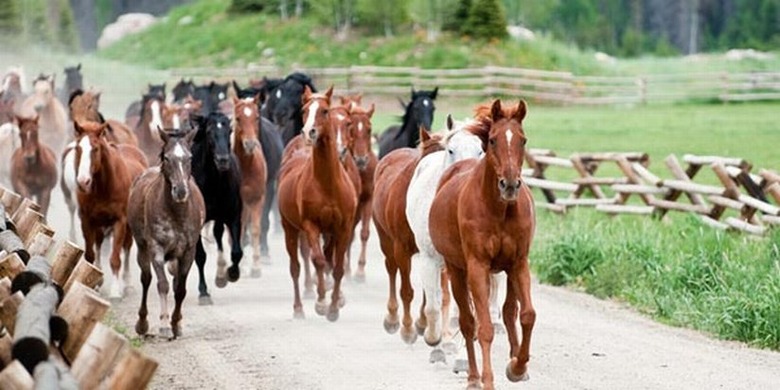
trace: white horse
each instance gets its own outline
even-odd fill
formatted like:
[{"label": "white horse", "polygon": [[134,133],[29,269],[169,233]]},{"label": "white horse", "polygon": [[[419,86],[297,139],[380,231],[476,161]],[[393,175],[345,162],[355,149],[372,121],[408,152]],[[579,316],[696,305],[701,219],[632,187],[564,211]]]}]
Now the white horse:
[{"label": "white horse", "polygon": [[[428,345],[437,346],[445,336],[448,340],[452,337],[446,312],[442,315],[443,292],[442,291],[441,276],[444,269],[444,258],[435,250],[430,237],[428,223],[430,210],[440,178],[448,167],[458,161],[471,158],[480,158],[484,155],[481,139],[463,129],[469,122],[453,124],[452,118],[448,115],[447,122],[448,133],[444,137],[445,150],[429,154],[418,163],[407,192],[407,207],[405,211],[419,251],[412,259],[415,268],[420,267],[426,299],[425,314],[427,322],[424,338]],[[445,360],[443,350],[436,348],[431,355],[432,362]]]},{"label": "white horse", "polygon": [[8,122],[0,125],[0,185],[1,185],[9,189],[13,188],[11,184],[11,157],[15,149],[21,145],[19,138],[19,127],[13,122]]}]

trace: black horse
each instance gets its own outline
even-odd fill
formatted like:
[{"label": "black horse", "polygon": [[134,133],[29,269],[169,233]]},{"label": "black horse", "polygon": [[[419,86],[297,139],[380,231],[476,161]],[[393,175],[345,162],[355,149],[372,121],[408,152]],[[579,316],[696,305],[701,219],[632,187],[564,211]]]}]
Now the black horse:
[{"label": "black horse", "polygon": [[72,94],[77,91],[83,90],[83,76],[81,72],[81,65],[80,62],[77,66],[69,67],[64,67],[65,79],[65,85],[60,92],[60,99],[63,104],[68,103],[69,100]]},{"label": "black horse", "polygon": [[207,116],[211,113],[218,112],[220,111],[219,106],[221,102],[227,99],[227,92],[229,85],[228,83],[222,84],[218,84],[213,81],[208,84],[195,86],[193,96],[197,100],[202,101],[201,115]]},{"label": "black horse", "polygon": [[379,136],[379,157],[380,159],[393,150],[404,147],[410,147],[415,148],[419,142],[419,130],[421,126],[430,132],[433,120],[435,108],[434,101],[437,98],[438,86],[433,91],[416,91],[412,88],[411,95],[411,101],[404,106],[405,110],[402,121],[402,125],[395,125],[390,127]]},{"label": "black horse", "polygon": [[[269,257],[269,250],[267,237],[270,226],[270,214],[271,210],[279,210],[276,206],[276,199],[278,172],[281,164],[284,148],[283,140],[276,124],[264,117],[260,116],[259,131],[259,137],[266,162],[267,172],[266,193],[261,221],[261,256]],[[260,96],[259,105],[263,105],[263,98],[267,92],[262,88],[242,88],[233,80],[233,86],[238,98],[242,99]],[[280,228],[277,217],[277,225],[279,228],[275,230],[280,232]]]},{"label": "black horse", "polygon": [[[264,105],[261,111],[261,115],[269,119],[276,124],[281,132],[283,142],[285,146],[297,135],[300,134],[303,126],[302,109],[302,97],[305,86],[308,86],[312,92],[316,92],[312,79],[303,73],[296,72],[289,75],[271,91],[265,97]],[[269,83],[275,83],[272,79]]]},{"label": "black horse", "polygon": [[[241,172],[230,146],[231,131],[230,120],[223,114],[215,112],[205,117],[196,115],[192,118],[199,128],[192,146],[192,174],[203,196],[206,207],[205,222],[214,221],[213,233],[217,244],[219,254],[217,275],[215,281],[216,287],[224,287],[228,281],[235,282],[240,278],[239,264],[243,256],[241,245],[241,223],[242,203],[240,195]],[[206,255],[201,238],[197,243],[195,260],[199,271],[199,304],[211,304],[211,299],[207,289],[204,273]],[[222,236],[226,226],[228,227],[232,245],[231,252],[232,265],[228,267],[226,276],[219,271],[224,266]]]},{"label": "black horse", "polygon": [[172,88],[173,100],[175,102],[179,102],[183,100],[188,96],[195,97],[195,85],[192,79],[187,81],[183,78]]}]

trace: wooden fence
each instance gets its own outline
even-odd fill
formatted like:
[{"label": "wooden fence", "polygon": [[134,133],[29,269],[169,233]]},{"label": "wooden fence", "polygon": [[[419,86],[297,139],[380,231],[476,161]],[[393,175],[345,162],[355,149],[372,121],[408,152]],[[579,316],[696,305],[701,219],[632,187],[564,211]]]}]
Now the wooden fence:
[{"label": "wooden fence", "polygon": [[[537,199],[536,206],[564,214],[571,207],[589,206],[611,215],[622,214],[652,215],[661,218],[670,211],[694,213],[707,225],[721,230],[736,230],[763,236],[771,226],[780,226],[780,175],[774,171],[763,169],[758,170],[758,174],[752,173],[752,165],[744,159],[713,156],[684,155],[681,160],[688,165],[685,169],[675,155],[669,155],[664,161],[670,178],[664,179],[650,171],[650,158],[644,153],[600,153],[574,154],[568,158],[557,157],[551,150],[530,149],[526,155],[527,169],[523,170],[524,180],[532,189],[537,189],[545,199]],[[693,181],[698,173],[709,169],[712,178],[718,185]],[[608,163],[614,163],[616,167],[609,176],[597,176],[600,167]],[[553,168],[559,172],[551,172],[548,168]],[[549,176],[561,177],[557,181]]]},{"label": "wooden fence", "polygon": [[234,79],[242,83],[252,78],[271,77],[281,77],[290,71],[301,71],[313,76],[316,85],[334,85],[337,93],[362,93],[366,95],[393,96],[407,96],[411,87],[428,90],[439,86],[440,96],[447,98],[488,98],[498,96],[521,97],[534,102],[562,105],[596,105],[613,104],[626,105],[697,100],[729,102],[733,101],[780,100],[780,72],[714,73],[661,74],[630,76],[580,76],[567,72],[562,72],[488,66],[483,68],[455,69],[424,69],[413,67],[354,66],[339,68],[307,68],[285,69],[274,67],[256,67],[222,69],[210,68],[198,68],[176,69],[171,71],[171,80],[193,77],[198,81],[215,80],[227,81]]},{"label": "wooden fence", "polygon": [[[83,250],[68,242],[61,243],[55,252],[54,232],[46,223],[38,205],[0,186],[0,371],[0,389],[26,390],[36,388],[79,389],[144,389],[157,369],[157,363],[130,346],[128,340],[100,322],[110,307],[110,303],[99,296],[95,289],[103,278],[102,271],[82,258]],[[60,323],[57,327],[49,324]]]}]

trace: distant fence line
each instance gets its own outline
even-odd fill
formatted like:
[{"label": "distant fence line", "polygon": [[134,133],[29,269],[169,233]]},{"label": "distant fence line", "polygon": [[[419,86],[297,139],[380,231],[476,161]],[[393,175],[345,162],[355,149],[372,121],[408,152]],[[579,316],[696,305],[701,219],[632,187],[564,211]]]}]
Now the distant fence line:
[{"label": "distant fence line", "polygon": [[[522,97],[531,101],[562,105],[629,105],[697,100],[730,102],[739,101],[780,100],[780,72],[769,72],[763,71],[738,73],[720,72],[676,74],[653,74],[634,76],[580,76],[567,72],[489,66],[481,68],[453,69],[425,69],[409,67],[352,66],[337,68],[296,68],[289,71],[301,71],[313,76],[316,85],[333,85],[337,93],[362,93],[368,95],[381,95],[402,96],[408,94],[410,88],[427,89],[438,87],[441,96],[451,98],[486,98],[496,96]],[[281,77],[288,72],[284,69],[273,66],[256,66],[243,68],[184,68],[171,70],[171,78],[186,78],[226,80],[235,79],[243,84],[250,78]]]}]

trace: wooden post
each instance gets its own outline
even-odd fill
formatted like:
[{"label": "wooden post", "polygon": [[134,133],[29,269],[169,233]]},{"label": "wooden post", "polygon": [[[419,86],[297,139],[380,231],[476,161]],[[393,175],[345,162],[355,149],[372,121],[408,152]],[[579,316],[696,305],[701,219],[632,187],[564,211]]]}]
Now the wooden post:
[{"label": "wooden post", "polygon": [[94,288],[100,284],[103,279],[103,275],[102,271],[84,259],[82,258],[77,264],[68,279],[63,288],[65,294],[68,294],[73,284],[77,282],[85,285],[90,288]]},{"label": "wooden post", "polygon": [[147,387],[153,375],[157,368],[158,363],[150,358],[143,355],[138,351],[134,349],[128,349],[128,352],[116,367],[109,381],[109,388],[113,390],[129,390],[142,389]]},{"label": "wooden post", "polygon": [[74,361],[82,346],[94,328],[96,323],[102,320],[110,305],[108,301],[98,296],[96,292],[90,288],[76,281],[67,293],[58,310],[58,314],[63,317],[69,325],[69,335],[62,349],[69,360]]},{"label": "wooden post", "polygon": [[34,387],[34,383],[33,379],[19,361],[15,360],[0,373],[0,382],[3,390],[32,390]]},{"label": "wooden post", "polygon": [[13,216],[19,207],[22,202],[22,197],[19,195],[11,191],[5,191],[2,197],[0,200],[3,204],[9,216]]},{"label": "wooden post", "polygon": [[35,225],[25,241],[25,247],[28,248],[28,252],[32,256],[38,255],[46,257],[46,256],[54,243],[54,230],[45,224],[40,222],[35,224]]},{"label": "wooden post", "polygon": [[98,322],[83,346],[71,368],[73,374],[80,384],[82,388],[87,389],[97,388],[110,371],[117,361],[122,350],[126,348],[128,341],[110,328]]},{"label": "wooden post", "polygon": [[24,299],[24,295],[19,291],[4,300],[0,304],[0,322],[13,337],[14,330],[18,309]]},{"label": "wooden post", "polygon": [[13,212],[12,215],[12,219],[16,220],[21,214],[25,210],[29,210],[40,213],[41,209],[40,205],[28,198],[23,198],[21,202]]},{"label": "wooden post", "polygon": [[11,291],[12,283],[10,278],[8,277],[3,277],[0,281],[0,302],[4,301],[3,300],[11,295]]},{"label": "wooden post", "polygon": [[44,221],[44,216],[41,214],[29,208],[26,208],[17,213],[15,218],[12,219],[16,222],[17,233],[22,240],[26,240],[30,235],[36,223]]},{"label": "wooden post", "polygon": [[5,259],[0,259],[0,278],[8,277],[11,281],[15,277],[25,269],[25,265],[21,258],[16,253],[12,253],[4,258]]},{"label": "wooden post", "polygon": [[56,255],[52,268],[51,277],[53,282],[60,286],[64,286],[70,276],[74,270],[78,262],[81,258],[84,252],[83,250],[70,241],[66,241],[61,246]]},{"label": "wooden post", "polygon": [[12,359],[12,351],[13,341],[10,333],[6,332],[1,332],[4,333],[0,337],[0,366],[6,366],[11,363]]}]

